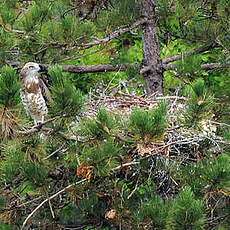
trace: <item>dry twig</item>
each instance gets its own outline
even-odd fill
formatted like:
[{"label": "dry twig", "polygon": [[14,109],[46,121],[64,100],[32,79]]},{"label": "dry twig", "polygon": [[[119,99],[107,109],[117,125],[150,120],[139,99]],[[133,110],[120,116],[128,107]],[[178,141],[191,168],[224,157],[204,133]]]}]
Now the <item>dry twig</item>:
[{"label": "dry twig", "polygon": [[64,192],[72,187],[81,183],[87,180],[85,179],[82,180],[77,182],[73,184],[71,184],[61,190],[53,195],[46,199],[35,208],[27,217],[23,223],[22,228],[21,226],[21,230],[25,229],[25,227],[28,221],[36,212],[37,211],[47,202],[48,202],[57,196]]}]

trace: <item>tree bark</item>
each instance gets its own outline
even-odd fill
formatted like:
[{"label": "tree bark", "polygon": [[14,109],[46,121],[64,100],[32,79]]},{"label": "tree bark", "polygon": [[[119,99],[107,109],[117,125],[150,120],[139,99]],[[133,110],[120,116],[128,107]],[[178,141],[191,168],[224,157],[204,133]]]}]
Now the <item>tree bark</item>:
[{"label": "tree bark", "polygon": [[217,44],[212,42],[212,43],[205,44],[205,45],[198,48],[193,49],[188,51],[183,52],[180,54],[174,55],[164,59],[162,61],[163,64],[167,64],[171,62],[173,62],[179,60],[184,56],[188,56],[196,54],[202,53],[209,50],[213,49],[218,46],[217,45]]},{"label": "tree bark", "polygon": [[[108,64],[90,65],[91,66],[83,65],[78,65],[80,66],[74,65],[63,65],[61,66],[63,71],[65,72],[74,73],[84,74],[87,73],[94,73],[107,72],[126,71],[130,68],[140,68],[140,64],[133,63],[129,63],[127,64],[122,64],[114,66],[115,65]],[[49,64],[39,64],[39,65],[41,68],[41,70],[46,72],[50,66]]]},{"label": "tree bark", "polygon": [[[140,69],[140,74],[144,75],[147,72],[153,67],[151,66],[145,66],[147,67],[141,69],[141,64],[137,63],[129,63],[125,64],[117,65],[116,66],[109,64],[103,64],[87,66],[88,65],[79,65],[81,66],[73,65],[63,65],[61,66],[63,71],[65,72],[83,74],[90,73],[111,72],[122,71],[126,71],[130,68],[136,68]],[[206,70],[221,69],[226,68],[230,68],[230,64],[218,63],[207,63],[209,64],[205,64],[201,65],[201,69]],[[176,70],[176,66],[173,64],[163,64],[163,68],[165,71],[168,70]],[[39,64],[42,70],[42,71],[47,72],[50,65],[46,64]]]},{"label": "tree bark", "polygon": [[156,28],[155,5],[154,6],[153,0],[141,0],[141,16],[144,17],[148,18],[148,21],[144,24],[142,24],[142,35],[143,55],[143,59],[142,63],[143,67],[144,68],[148,66],[152,67],[147,70],[149,71],[144,72],[145,85],[146,91],[147,94],[150,95],[154,93],[159,94],[163,94],[163,74],[162,61],[160,58],[160,47],[157,33]]}]

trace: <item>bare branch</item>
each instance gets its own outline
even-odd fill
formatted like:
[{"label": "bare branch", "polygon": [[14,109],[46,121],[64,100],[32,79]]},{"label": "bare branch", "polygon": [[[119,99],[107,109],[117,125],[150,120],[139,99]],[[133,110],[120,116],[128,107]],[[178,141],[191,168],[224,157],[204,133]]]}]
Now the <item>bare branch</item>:
[{"label": "bare branch", "polygon": [[115,170],[113,171],[118,170],[124,167],[127,167],[133,165],[140,164],[140,162],[138,161],[132,161],[134,162],[129,162],[116,167],[111,170]]},{"label": "bare branch", "polygon": [[48,202],[60,194],[64,192],[69,189],[75,185],[77,185],[87,180],[88,179],[83,179],[73,184],[71,184],[64,188],[58,192],[54,194],[48,198],[46,199],[35,208],[27,217],[23,223],[23,224],[21,228],[21,230],[25,229],[25,227],[29,219],[34,215],[36,211],[40,209],[46,202]]},{"label": "bare branch", "polygon": [[230,68],[230,63],[225,63],[227,64],[221,63],[207,63],[209,64],[205,64],[201,65],[201,68],[205,70],[209,70],[223,68]]},{"label": "bare branch", "polygon": [[[110,72],[123,71],[127,71],[128,68],[135,67],[140,68],[140,64],[131,63],[129,64],[124,64],[113,66],[115,65],[108,64],[90,65],[92,66],[83,65],[79,66],[75,65],[62,65],[62,69],[64,72],[77,73],[84,74],[82,73],[87,73],[106,72]],[[40,65],[43,70],[47,70],[49,67],[49,65],[45,64],[40,64]]]},{"label": "bare branch", "polygon": [[64,149],[64,143],[62,146],[57,149],[49,155],[46,157],[41,160],[47,160],[54,155],[58,153]]},{"label": "bare branch", "polygon": [[139,20],[135,22],[131,25],[124,28],[119,29],[113,32],[107,36],[101,39],[96,40],[92,42],[85,44],[80,45],[86,49],[92,47],[92,46],[102,44],[107,42],[114,38],[118,37],[123,34],[130,31],[131,30],[147,22],[148,19],[146,18],[140,18]]},{"label": "bare branch", "polygon": [[[205,64],[201,65],[201,69],[206,70],[220,69],[223,68],[230,68],[230,62],[229,64],[227,63],[228,64],[222,63],[207,63],[209,64]],[[164,69],[167,70],[175,70],[176,68],[177,67],[173,64],[166,64],[168,65],[163,65]]]},{"label": "bare branch", "polygon": [[[123,34],[128,32],[137,27],[147,22],[147,18],[140,18],[139,20],[135,22],[131,25],[117,30],[113,32],[107,36],[101,39],[98,39],[94,41],[84,44],[78,44],[75,39],[75,42],[73,43],[68,44],[66,43],[59,43],[55,42],[49,43],[49,45],[39,51],[35,52],[34,55],[37,55],[45,51],[49,48],[53,48],[66,47],[71,47],[70,49],[72,50],[79,47],[83,49],[87,49],[92,47],[93,46],[103,44],[108,42],[112,39],[116,38]],[[81,36],[79,39],[82,38]]]},{"label": "bare branch", "polygon": [[[89,65],[91,66],[83,65],[78,65],[80,66],[74,65],[62,65],[62,69],[64,72],[75,73],[83,74],[86,73],[92,73],[107,72],[126,71],[130,68],[140,68],[142,64],[135,63],[132,63],[128,64],[123,64],[114,66],[114,65],[109,64]],[[205,64],[201,65],[201,68],[205,70],[209,70],[221,68],[230,68],[230,64],[214,63],[208,63],[210,64]],[[166,70],[175,70],[176,66],[173,64],[164,64],[163,67]],[[40,64],[43,70],[47,71],[49,67],[49,65],[45,64]],[[145,68],[141,70],[141,74],[142,73],[148,70],[150,68],[145,67]]]},{"label": "bare branch", "polygon": [[[163,96],[161,97],[154,97],[155,100],[182,100],[186,101],[189,99],[185,97],[173,96]],[[122,93],[124,92],[120,91],[118,93],[124,96],[131,97],[129,98],[134,98],[138,99],[143,102],[147,104],[150,104],[145,100],[147,99],[145,99],[140,96],[127,94],[128,93]],[[104,98],[103,100],[105,100]]]},{"label": "bare branch", "polygon": [[173,62],[180,59],[184,56],[190,56],[188,55],[198,54],[214,48],[218,46],[217,45],[216,43],[210,43],[208,44],[207,44],[198,48],[188,51],[186,51],[180,54],[171,56],[172,57],[165,58],[162,60],[163,64],[167,64],[171,62]]}]

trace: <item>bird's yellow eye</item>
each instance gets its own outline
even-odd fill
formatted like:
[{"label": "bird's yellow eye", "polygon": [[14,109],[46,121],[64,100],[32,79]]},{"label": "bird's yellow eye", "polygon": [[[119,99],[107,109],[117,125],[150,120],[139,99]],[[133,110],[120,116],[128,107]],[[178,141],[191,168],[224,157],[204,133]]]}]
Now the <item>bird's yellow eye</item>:
[{"label": "bird's yellow eye", "polygon": [[29,66],[29,69],[33,69],[34,67],[33,66]]}]

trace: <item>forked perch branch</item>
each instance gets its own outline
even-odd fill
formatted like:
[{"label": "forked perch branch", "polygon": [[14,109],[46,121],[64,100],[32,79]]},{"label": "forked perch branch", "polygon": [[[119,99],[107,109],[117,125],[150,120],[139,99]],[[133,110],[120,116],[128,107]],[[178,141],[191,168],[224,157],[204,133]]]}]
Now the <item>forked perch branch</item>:
[{"label": "forked perch branch", "polygon": [[[39,124],[39,125],[32,127],[25,131],[19,131],[17,132],[23,135],[27,135],[32,134],[36,132],[37,132],[42,129],[44,125],[55,120],[57,117],[53,117],[55,118],[52,118],[48,120],[47,120],[44,122]],[[43,130],[45,130],[44,128]]]}]

